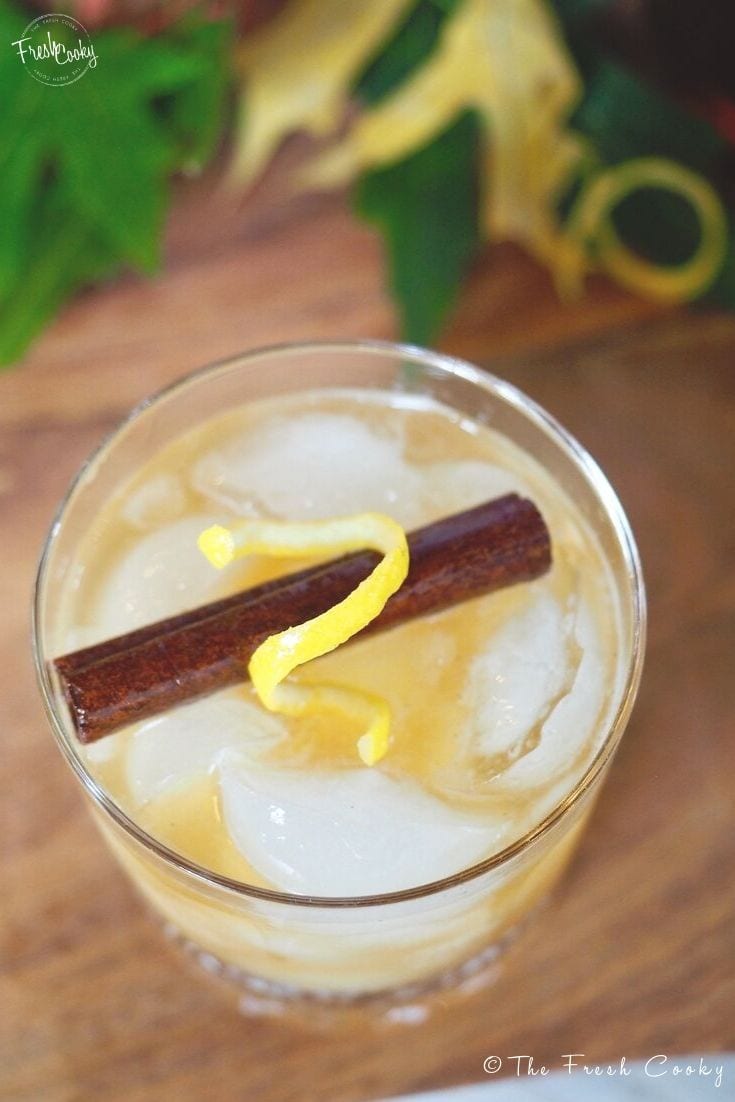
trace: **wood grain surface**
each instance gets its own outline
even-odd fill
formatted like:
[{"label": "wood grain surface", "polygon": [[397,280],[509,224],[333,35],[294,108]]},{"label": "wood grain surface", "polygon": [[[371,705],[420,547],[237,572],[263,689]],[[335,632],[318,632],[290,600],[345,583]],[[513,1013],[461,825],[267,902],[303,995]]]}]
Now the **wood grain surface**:
[{"label": "wood grain surface", "polygon": [[29,657],[29,604],[35,561],[54,506],[82,458],[135,400],[202,363],[257,345],[302,338],[394,335],[391,309],[381,290],[380,250],[374,237],[351,219],[342,197],[287,197],[282,162],[243,208],[205,181],[183,188],[171,223],[165,272],[151,283],[130,278],[86,294],[66,311],[20,368],[0,378],[1,662],[0,832],[2,911],[0,938],[0,1098],[26,1102],[241,1100],[264,1102],[365,1102],[397,1093],[483,1079],[483,1057],[525,1053],[552,1067],[569,1051],[596,1061],[735,1048],[735,750],[735,320],[718,315],[665,313],[594,280],[584,303],[560,306],[544,273],[512,249],[497,248],[478,268],[442,346],[507,376],[547,406],[590,448],[616,484],[640,540],[650,593],[650,645],[639,704],[577,858],[551,904],[504,958],[495,985],[464,1001],[438,1005],[430,1021],[415,1027],[344,1025],[325,1033],[242,1016],[211,982],[188,970],[165,942],[94,833],[73,779],[53,744],[36,695]]}]

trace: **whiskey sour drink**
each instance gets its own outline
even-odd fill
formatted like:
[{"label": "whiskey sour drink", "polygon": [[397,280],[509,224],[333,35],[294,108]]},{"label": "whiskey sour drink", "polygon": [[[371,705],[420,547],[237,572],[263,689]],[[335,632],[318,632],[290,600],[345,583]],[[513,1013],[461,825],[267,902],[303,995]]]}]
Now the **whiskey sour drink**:
[{"label": "whiskey sour drink", "polygon": [[[43,557],[37,590],[36,645],[42,691],[59,744],[91,797],[95,816],[114,853],[169,930],[208,967],[241,985],[244,1009],[273,1011],[291,1005],[420,1002],[423,993],[479,976],[517,925],[548,892],[568,861],[627,719],[640,673],[644,612],[638,557],[620,505],[595,464],[553,421],[514,389],[466,365],[414,349],[365,344],[288,347],[253,354],[199,373],[142,407],[89,462],[71,489]],[[242,679],[81,744],[51,661],[359,548],[297,545],[285,559],[266,540],[216,565],[201,550],[203,532],[252,530],[321,531],[320,522],[365,516],[410,531],[509,494],[534,502],[549,530],[553,562],[542,575],[357,638],[301,664],[283,683],[309,699],[304,708],[267,706],[243,669]],[[387,718],[379,734],[373,712]]]}]

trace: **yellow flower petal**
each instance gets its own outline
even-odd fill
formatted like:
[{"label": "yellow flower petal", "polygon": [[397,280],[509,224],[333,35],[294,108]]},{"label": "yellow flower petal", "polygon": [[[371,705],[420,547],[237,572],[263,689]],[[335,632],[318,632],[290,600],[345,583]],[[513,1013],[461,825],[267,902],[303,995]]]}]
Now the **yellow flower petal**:
[{"label": "yellow flower petal", "polygon": [[[683,166],[656,157],[642,158],[586,175],[566,225],[560,221],[557,205],[572,181],[595,163],[590,143],[569,128],[569,119],[583,91],[580,77],[564,44],[549,5],[542,0],[465,0],[446,21],[435,53],[391,96],[361,117],[343,141],[315,160],[303,175],[307,183],[320,186],[344,182],[363,170],[389,164],[409,155],[444,128],[465,108],[474,108],[485,122],[483,158],[484,224],[488,237],[517,241],[550,268],[560,295],[566,299],[582,292],[585,273],[598,266],[628,288],[664,302],[680,302],[699,296],[713,280],[724,262],[728,237],[727,221],[719,197],[707,181]],[[658,187],[682,195],[700,216],[701,243],[689,262],[675,267],[659,266],[638,256],[619,239],[610,215],[624,196],[641,187]]]},{"label": "yellow flower petal", "polygon": [[[588,141],[570,128],[570,118],[582,95],[582,83],[548,0],[461,0],[444,21],[435,50],[390,96],[360,115],[345,137],[303,169],[300,179],[309,186],[325,187],[347,182],[362,171],[398,162],[425,145],[466,109],[473,109],[482,120],[482,222],[488,238],[515,240],[550,269],[561,297],[582,293],[586,273],[600,267],[625,286],[668,303],[698,296],[718,273],[726,253],[727,225],[719,198],[705,180],[685,168],[658,158],[645,158],[602,170]],[[290,129],[301,128],[324,135],[336,122],[340,98],[346,100],[352,79],[405,9],[391,0],[374,0],[369,4],[331,0],[292,0],[280,18],[258,35],[244,55],[247,109],[238,162],[243,179],[259,169],[275,144]],[[674,268],[656,265],[633,253],[618,237],[609,214],[621,197],[637,186],[659,186],[677,192],[691,202],[700,219],[703,240],[690,261]],[[575,181],[580,185],[571,218],[562,223],[559,203]]]},{"label": "yellow flower petal", "polygon": [[363,170],[391,163],[409,155],[447,126],[462,109],[474,108],[485,123],[484,192],[484,222],[489,236],[518,240],[545,262],[553,262],[559,232],[554,203],[587,151],[583,139],[566,130],[567,120],[583,92],[581,82],[549,9],[543,0],[465,0],[446,21],[435,52],[396,92],[360,118],[343,141],[315,160],[302,176],[309,185],[326,186],[344,182]]},{"label": "yellow flower petal", "polygon": [[305,130],[317,136],[324,136],[337,127],[350,88],[356,77],[411,5],[411,0],[291,0],[281,12],[261,29],[247,38],[236,59],[244,84],[232,177],[240,185],[254,179],[285,136],[296,130]]}]

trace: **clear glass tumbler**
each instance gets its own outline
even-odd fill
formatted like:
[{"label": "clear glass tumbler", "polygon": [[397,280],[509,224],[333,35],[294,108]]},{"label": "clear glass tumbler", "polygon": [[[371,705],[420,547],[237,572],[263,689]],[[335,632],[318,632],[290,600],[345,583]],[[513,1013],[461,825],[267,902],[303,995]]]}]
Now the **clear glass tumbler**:
[{"label": "clear glass tumbler", "polygon": [[[40,690],[56,741],[84,790],[96,821],[114,854],[170,933],[207,968],[239,987],[241,1009],[251,1013],[307,1011],[312,1016],[350,1006],[380,1009],[398,1020],[422,1014],[431,992],[479,982],[520,922],[548,892],[567,863],[625,728],[640,678],[645,630],[644,591],[636,546],[619,501],[594,460],[548,414],[509,384],[463,362],[422,349],[376,342],[287,345],[251,352],[192,374],[138,407],[86,462],[62,502],[43,551],[36,585],[33,642]],[[599,735],[599,749],[579,780],[535,827],[493,856],[440,881],[376,896],[318,898],[291,894],[234,881],[179,855],[148,834],[102,789],[85,764],[48,662],[59,653],[59,594],[75,580],[69,576],[75,547],[102,504],[160,447],[187,430],[236,405],[295,391],[337,387],[395,389],[426,395],[506,435],[544,466],[574,501],[598,539],[609,565],[620,606],[623,674],[615,715]]]}]

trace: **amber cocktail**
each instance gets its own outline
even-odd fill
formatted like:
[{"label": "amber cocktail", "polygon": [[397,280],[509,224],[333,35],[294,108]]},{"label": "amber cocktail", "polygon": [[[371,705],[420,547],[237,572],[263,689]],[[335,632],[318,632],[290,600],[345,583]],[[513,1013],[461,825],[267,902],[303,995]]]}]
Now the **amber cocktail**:
[{"label": "amber cocktail", "polygon": [[[116,856],[172,933],[209,967],[239,984],[248,1010],[304,1004],[417,1003],[426,991],[480,974],[515,927],[546,894],[567,862],[625,725],[640,674],[644,617],[642,584],[635,545],[614,493],[593,461],[551,418],[510,386],[470,366],[421,350],[369,343],[284,347],[247,355],[191,376],[140,408],[88,462],[65,501],[44,553],[37,590],[36,643],[42,690],[58,742],[92,800],[95,817]],[[253,585],[314,560],[284,562],[256,553],[215,571],[198,549],[197,538],[210,525],[236,525],[243,517],[303,522],[370,511],[389,516],[409,530],[509,492],[534,500],[551,532],[554,565],[545,575],[340,647],[300,670],[301,682],[347,685],[388,702],[392,716],[390,749],[370,767],[355,754],[360,722],[325,710],[294,718],[267,711],[245,681],[81,746],[49,668],[49,660]]]}]

